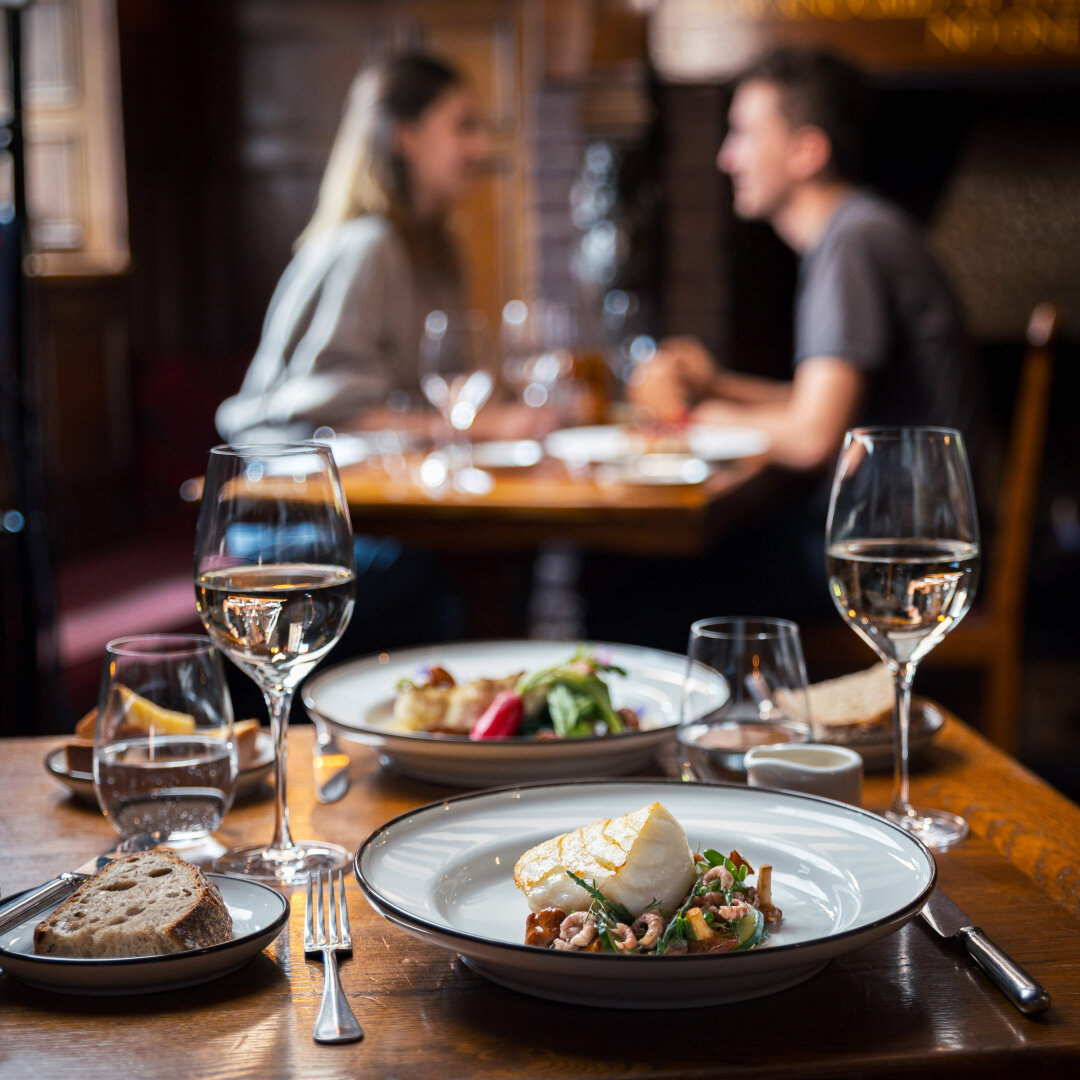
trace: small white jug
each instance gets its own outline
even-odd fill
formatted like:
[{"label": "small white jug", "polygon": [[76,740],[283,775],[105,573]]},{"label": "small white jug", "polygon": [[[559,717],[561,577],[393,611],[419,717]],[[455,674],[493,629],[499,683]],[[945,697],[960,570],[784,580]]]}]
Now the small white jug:
[{"label": "small white jug", "polygon": [[822,796],[861,806],[863,763],[860,755],[849,748],[831,745],[787,743],[754,747],[745,754],[744,760],[749,786],[780,788]]}]

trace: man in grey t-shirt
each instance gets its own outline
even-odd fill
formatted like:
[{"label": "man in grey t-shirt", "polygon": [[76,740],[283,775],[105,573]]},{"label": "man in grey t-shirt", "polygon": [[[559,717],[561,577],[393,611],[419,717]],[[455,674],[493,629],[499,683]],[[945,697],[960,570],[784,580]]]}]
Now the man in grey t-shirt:
[{"label": "man in grey t-shirt", "polygon": [[795,314],[795,371],[789,383],[722,371],[700,343],[690,338],[667,339],[645,369],[633,396],[663,419],[689,417],[699,422],[756,426],[770,434],[774,462],[798,470],[817,470],[831,462],[849,425],[872,423],[927,424],[958,427],[970,435],[975,399],[961,321],[951,289],[916,228],[898,209],[859,188],[870,94],[859,72],[838,58],[820,51],[786,48],[768,54],[741,78],[731,104],[728,134],[718,154],[718,167],[732,177],[735,213],[744,218],[766,220],[801,259]]},{"label": "man in grey t-shirt", "polygon": [[[831,615],[823,558],[829,468],[849,426],[877,423],[957,426],[970,437],[977,408],[961,323],[950,288],[915,227],[898,209],[858,187],[870,95],[858,71],[831,55],[809,50],[783,49],[767,55],[739,81],[729,113],[729,131],[718,154],[717,165],[732,178],[735,211],[741,218],[766,220],[801,259],[796,305],[794,371],[791,381],[775,381],[722,370],[696,339],[666,339],[630,391],[636,401],[661,419],[760,427],[770,436],[772,461],[803,475],[768,519],[730,536],[702,560],[656,560],[635,564],[606,555],[586,567],[587,634],[601,640],[615,637],[679,649],[691,619],[717,611],[765,610],[799,618]],[[646,576],[663,605],[627,604],[625,582]]]}]

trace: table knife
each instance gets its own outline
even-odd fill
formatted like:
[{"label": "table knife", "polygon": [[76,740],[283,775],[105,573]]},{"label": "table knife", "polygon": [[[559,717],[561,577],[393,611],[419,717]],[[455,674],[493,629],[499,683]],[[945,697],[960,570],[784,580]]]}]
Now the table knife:
[{"label": "table knife", "polygon": [[7,903],[0,904],[0,931],[4,930],[74,890],[84,881],[117,857],[135,852],[148,850],[167,840],[167,834],[161,830],[137,835],[122,841],[107,851],[88,860],[73,871],[62,873],[55,878],[20,895]]},{"label": "table knife", "polygon": [[921,912],[922,919],[936,934],[963,949],[1018,1010],[1031,1016],[1044,1011],[1052,1004],[1049,993],[1022,968],[988,938],[980,928],[938,888],[933,893]]},{"label": "table knife", "polygon": [[329,804],[340,800],[347,793],[350,783],[350,758],[337,744],[325,721],[313,714],[312,719],[316,729],[316,738],[313,744],[313,772],[316,798],[320,803]]}]

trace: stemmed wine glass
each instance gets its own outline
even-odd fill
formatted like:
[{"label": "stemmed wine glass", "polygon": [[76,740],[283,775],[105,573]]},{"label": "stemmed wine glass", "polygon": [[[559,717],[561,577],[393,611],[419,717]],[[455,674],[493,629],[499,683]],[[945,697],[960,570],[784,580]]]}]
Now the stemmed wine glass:
[{"label": "stemmed wine glass", "polygon": [[572,338],[570,311],[565,305],[543,300],[534,300],[528,303],[515,299],[507,302],[503,307],[500,335],[501,350],[504,358],[502,371],[507,384],[516,391],[526,406],[538,408],[548,405],[552,390],[559,379],[570,374],[573,367],[573,356],[569,348]]},{"label": "stemmed wine glass", "polygon": [[848,431],[834,476],[826,533],[826,562],[831,598],[845,620],[878,654],[894,676],[896,691],[894,720],[895,780],[893,803],[886,816],[940,851],[962,840],[969,830],[963,818],[945,811],[916,809],[910,804],[908,779],[911,688],[917,665],[966,614],[974,595],[979,577],[980,546],[976,507],[968,459],[962,436],[952,429],[916,428],[861,428]]},{"label": "stemmed wine glass", "polygon": [[302,882],[313,871],[344,866],[350,856],[342,846],[320,841],[294,841],[290,833],[286,791],[286,731],[293,694],[298,684],[331,650],[347,626],[354,603],[355,582],[352,529],[338,471],[328,446],[314,443],[293,444],[223,445],[211,449],[198,521],[195,554],[195,585],[198,610],[211,638],[260,688],[267,703],[275,749],[276,826],[271,843],[229,852],[217,860],[218,869],[283,884]]},{"label": "stemmed wine glass", "polygon": [[427,314],[420,350],[418,369],[420,387],[425,396],[444,418],[447,431],[447,451],[450,458],[450,475],[454,486],[468,490],[484,485],[485,476],[472,469],[469,432],[478,412],[491,396],[496,382],[495,350],[486,316],[481,311],[470,311],[460,318],[452,318],[439,309]]}]

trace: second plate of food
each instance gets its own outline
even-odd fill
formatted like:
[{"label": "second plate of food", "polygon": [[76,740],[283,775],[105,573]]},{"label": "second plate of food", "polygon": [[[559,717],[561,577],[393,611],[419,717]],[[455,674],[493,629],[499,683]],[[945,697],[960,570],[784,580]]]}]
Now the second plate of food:
[{"label": "second plate of food", "polygon": [[[663,743],[673,738],[688,670],[685,656],[624,644],[592,643],[586,646],[597,660],[622,669],[627,673],[597,672],[609,691],[612,708],[633,710],[638,728],[620,733],[567,738],[520,736],[474,740],[463,734],[403,729],[400,716],[395,720],[395,702],[401,681],[424,679],[435,666],[448,672],[465,695],[477,680],[506,681],[521,673],[535,673],[567,663],[577,651],[574,642],[488,641],[429,646],[377,655],[331,667],[309,680],[303,690],[304,705],[346,738],[378,748],[387,763],[403,774],[429,781],[467,787],[602,775],[621,776],[647,766]],[[729,692],[721,675],[697,666],[686,684],[694,710],[720,706]],[[477,691],[492,697],[498,691],[490,686]]]}]

